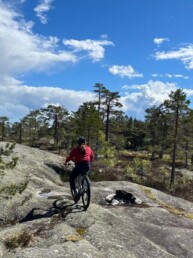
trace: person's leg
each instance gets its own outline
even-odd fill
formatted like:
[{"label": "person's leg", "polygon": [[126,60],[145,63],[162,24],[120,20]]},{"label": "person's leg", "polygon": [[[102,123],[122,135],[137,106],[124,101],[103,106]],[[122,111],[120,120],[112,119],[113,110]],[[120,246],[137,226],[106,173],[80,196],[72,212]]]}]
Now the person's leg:
[{"label": "person's leg", "polygon": [[89,172],[90,165],[89,162],[83,162],[76,164],[75,168],[72,171],[70,175],[69,180],[71,188],[71,189],[75,191],[76,190],[75,188],[75,184],[74,182],[77,176],[83,171]]},{"label": "person's leg", "polygon": [[69,178],[70,185],[71,189],[75,192],[76,191],[75,186],[75,182],[74,182],[76,178],[79,174],[77,167],[75,167],[72,171]]},{"label": "person's leg", "polygon": [[88,162],[82,162],[81,164],[80,162],[79,170],[82,172],[86,172],[88,174],[90,167],[90,163]]}]

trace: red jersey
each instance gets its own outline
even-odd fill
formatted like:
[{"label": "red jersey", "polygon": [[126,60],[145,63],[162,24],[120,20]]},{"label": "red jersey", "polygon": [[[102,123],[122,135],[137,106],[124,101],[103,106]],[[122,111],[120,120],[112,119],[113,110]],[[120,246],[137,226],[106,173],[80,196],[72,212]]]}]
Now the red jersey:
[{"label": "red jersey", "polygon": [[92,150],[89,146],[85,145],[84,144],[85,154],[82,154],[80,151],[80,147],[78,146],[71,151],[68,157],[67,157],[65,162],[67,162],[71,160],[75,162],[76,163],[82,162],[85,161],[89,162],[93,160],[94,155]]}]

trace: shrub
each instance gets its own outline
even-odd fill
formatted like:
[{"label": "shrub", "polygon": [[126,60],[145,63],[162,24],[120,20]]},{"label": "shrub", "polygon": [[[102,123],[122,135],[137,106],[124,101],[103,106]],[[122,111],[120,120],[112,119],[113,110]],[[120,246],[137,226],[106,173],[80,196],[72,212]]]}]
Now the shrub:
[{"label": "shrub", "polygon": [[140,182],[140,178],[139,177],[136,173],[134,168],[129,165],[126,167],[126,175],[127,179],[133,182],[139,183]]}]

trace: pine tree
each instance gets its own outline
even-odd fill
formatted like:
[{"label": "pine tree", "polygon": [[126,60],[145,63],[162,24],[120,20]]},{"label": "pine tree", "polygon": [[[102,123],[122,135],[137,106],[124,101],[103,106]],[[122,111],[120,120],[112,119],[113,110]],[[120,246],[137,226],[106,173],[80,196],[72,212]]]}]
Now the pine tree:
[{"label": "pine tree", "polygon": [[173,125],[172,136],[173,140],[172,145],[172,163],[171,178],[170,183],[171,187],[174,184],[175,180],[175,168],[177,149],[178,145],[178,141],[179,131],[182,126],[183,118],[188,115],[188,111],[189,111],[188,105],[190,104],[190,100],[186,100],[186,95],[183,91],[182,89],[178,89],[174,92],[173,90],[169,95],[169,99],[164,101],[163,105],[165,113],[170,116]]}]

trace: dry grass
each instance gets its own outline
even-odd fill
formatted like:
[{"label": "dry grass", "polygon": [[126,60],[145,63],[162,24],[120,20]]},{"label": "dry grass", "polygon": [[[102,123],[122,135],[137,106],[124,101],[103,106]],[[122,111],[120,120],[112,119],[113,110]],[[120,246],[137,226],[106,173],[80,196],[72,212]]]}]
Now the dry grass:
[{"label": "dry grass", "polygon": [[33,235],[28,233],[29,232],[24,231],[17,234],[13,235],[6,238],[5,237],[4,243],[7,249],[12,250],[10,249],[15,249],[19,247],[24,248],[28,247],[30,242],[32,241],[33,237]]},{"label": "dry grass", "polygon": [[187,217],[185,218],[193,219],[193,214],[191,213],[187,213],[185,210],[178,208],[173,207],[166,204],[162,204],[162,207],[166,209],[171,213],[175,215],[182,216]]},{"label": "dry grass", "polygon": [[145,193],[148,198],[155,201],[157,200],[157,197],[152,193],[151,189],[148,188],[144,186],[141,186],[142,189]]},{"label": "dry grass", "polygon": [[83,236],[86,232],[87,231],[86,228],[76,228],[77,233],[81,236]]},{"label": "dry grass", "polygon": [[159,206],[167,210],[171,213],[175,215],[182,216],[187,217],[185,218],[193,219],[193,215],[192,213],[188,213],[184,210],[180,208],[178,208],[168,205],[164,203],[158,199],[157,198],[152,192],[151,189],[147,188],[148,187],[141,186],[141,187],[145,193],[147,197],[151,199],[152,200],[156,201],[156,204],[157,202]]}]

